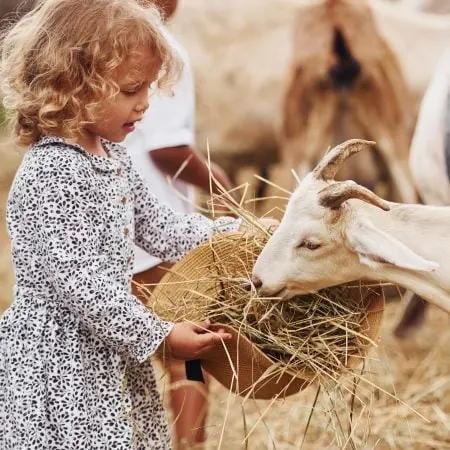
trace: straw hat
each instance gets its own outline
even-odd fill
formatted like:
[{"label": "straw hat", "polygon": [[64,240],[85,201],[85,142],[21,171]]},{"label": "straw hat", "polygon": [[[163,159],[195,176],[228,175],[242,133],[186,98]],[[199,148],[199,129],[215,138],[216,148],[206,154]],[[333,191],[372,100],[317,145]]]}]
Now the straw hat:
[{"label": "straw hat", "polygon": [[[167,273],[153,291],[151,300],[155,313],[165,320],[176,321],[185,320],[200,321],[205,319],[204,314],[208,305],[224,291],[222,284],[224,278],[249,280],[253,265],[268,237],[260,235],[244,235],[240,233],[216,234],[210,241],[198,247],[188,254]],[[203,357],[201,361],[203,368],[227,388],[241,395],[247,395],[253,398],[266,399],[293,394],[309,386],[317,376],[307,370],[293,372],[287,369],[281,370],[281,364],[273,361],[237,330],[230,327],[220,325],[233,335],[230,341],[218,343],[215,348]],[[351,291],[366,299],[367,315],[363,327],[364,333],[372,342],[376,341],[383,314],[384,304],[383,296],[378,292],[363,286]],[[369,346],[363,342],[357,355],[349,358],[348,366],[356,367]]]}]

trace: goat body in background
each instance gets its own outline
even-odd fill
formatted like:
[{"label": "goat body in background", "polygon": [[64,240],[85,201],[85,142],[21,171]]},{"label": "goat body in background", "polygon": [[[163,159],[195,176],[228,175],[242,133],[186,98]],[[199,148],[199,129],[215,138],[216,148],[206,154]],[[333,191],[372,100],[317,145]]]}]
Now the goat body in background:
[{"label": "goat body in background", "polygon": [[[418,105],[435,69],[438,59],[450,41],[450,22],[447,18],[423,13],[378,0],[361,0],[341,1],[332,8],[323,8],[329,0],[190,0],[181,3],[178,12],[169,25],[172,31],[191,55],[197,87],[197,141],[200,149],[206,152],[206,143],[208,139],[212,159],[221,164],[232,177],[236,172],[236,167],[266,168],[279,162],[280,133],[284,86],[288,77],[294,77],[292,59],[299,49],[306,53],[308,46],[313,45],[320,57],[337,58],[324,68],[332,68],[333,78],[342,86],[357,78],[361,82],[368,77],[366,67],[373,75],[379,62],[385,64],[393,58],[382,57],[368,62],[371,52],[367,51],[374,41],[384,40],[386,45],[377,44],[376,48],[381,51],[388,46],[388,52],[396,55],[407,89],[413,97],[413,102],[401,100],[396,107],[388,110],[384,107],[369,118],[361,110],[368,102],[358,102],[358,116],[366,117],[364,130],[354,128],[352,117],[344,113],[345,124],[337,124],[340,131],[345,127],[346,131],[321,144],[314,134],[307,136],[293,152],[312,152],[315,160],[319,160],[326,148],[351,137],[377,140],[380,149],[393,148],[392,140],[384,142],[385,132],[375,131],[372,122],[379,123],[379,116],[392,117],[393,111],[400,111],[410,125],[396,119],[396,129],[404,136],[407,127],[407,142],[412,133]],[[348,11],[364,11],[369,7],[371,19],[364,22],[353,19],[351,28],[344,23],[335,34],[333,24],[319,20],[306,22],[312,10],[334,10],[345,7],[348,3]],[[310,117],[319,119],[323,125],[335,110],[336,95],[327,95],[327,91],[316,97]],[[322,78],[313,64],[309,63],[309,72],[302,77],[311,87],[313,81]],[[300,28],[304,30],[296,50],[293,31]],[[394,151],[407,155],[407,147],[394,144]],[[405,90],[401,87],[388,91],[397,98]],[[291,163],[286,168],[284,179],[290,180]],[[363,72],[358,78],[354,76],[358,71],[355,63],[360,64]],[[398,70],[389,70],[390,76],[399,77]],[[339,16],[347,23],[346,12]],[[273,181],[274,174],[269,170],[269,178]],[[397,140],[395,131],[388,134]],[[310,132],[320,129],[311,125]],[[366,176],[359,170],[361,180]],[[386,123],[392,129],[394,123]],[[394,182],[399,183],[397,175]]]},{"label": "goat body in background", "polygon": [[449,181],[450,175],[450,52],[447,52],[441,60],[422,101],[412,141],[410,152],[410,168],[417,189],[424,203],[443,206],[450,205],[450,185]]},{"label": "goat body in background", "polygon": [[408,154],[415,117],[413,94],[401,69],[400,59],[380,32],[375,19],[375,12],[368,3],[357,0],[332,0],[319,2],[310,2],[298,9],[291,62],[291,69],[284,95],[280,137],[281,160],[289,167],[295,167],[300,177],[304,177],[321,157],[323,149],[341,142],[351,136],[376,140],[379,144],[376,152],[361,154],[347,165],[343,178],[350,178],[372,189],[382,188],[384,193],[389,199],[412,203],[417,199],[408,166]]},{"label": "goat body in background", "polygon": [[[410,168],[414,183],[423,202],[428,205],[445,206],[450,206],[450,71],[450,52],[445,52],[438,65],[436,71],[422,100],[410,150]],[[406,336],[410,330],[424,321],[427,304],[418,297],[414,296],[407,300],[407,305],[402,318],[395,330],[396,335],[402,337]]]}]

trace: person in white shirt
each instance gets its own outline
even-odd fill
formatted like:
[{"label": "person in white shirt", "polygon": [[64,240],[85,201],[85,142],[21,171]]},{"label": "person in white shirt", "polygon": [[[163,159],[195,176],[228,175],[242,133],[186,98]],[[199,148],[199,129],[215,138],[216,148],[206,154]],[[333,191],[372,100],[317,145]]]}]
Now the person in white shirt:
[{"label": "person in white shirt", "polygon": [[[174,87],[172,96],[159,92],[151,96],[149,101],[150,105],[140,125],[124,142],[135,167],[141,174],[153,193],[159,200],[168,204],[176,211],[186,213],[194,211],[194,185],[208,192],[210,188],[210,174],[206,160],[195,148],[195,89],[188,54],[166,28],[162,32],[178,54],[183,64],[181,76]],[[205,439],[204,423],[207,411],[207,385],[183,383],[171,389],[171,403],[173,414],[177,419],[175,426],[178,448],[189,448]],[[156,284],[166,272],[167,265],[136,246],[135,252],[134,281],[143,284]],[[160,7],[165,18],[169,18],[176,10],[178,0],[148,0]],[[169,369],[172,384],[185,380],[184,365],[173,363]],[[216,165],[212,165],[211,170],[214,177],[227,189],[231,189],[231,183],[223,170]],[[186,166],[170,185],[167,180],[167,176],[174,176],[187,161]],[[139,297],[140,293],[135,285],[134,293]],[[213,184],[213,191],[218,192],[218,187]]]}]

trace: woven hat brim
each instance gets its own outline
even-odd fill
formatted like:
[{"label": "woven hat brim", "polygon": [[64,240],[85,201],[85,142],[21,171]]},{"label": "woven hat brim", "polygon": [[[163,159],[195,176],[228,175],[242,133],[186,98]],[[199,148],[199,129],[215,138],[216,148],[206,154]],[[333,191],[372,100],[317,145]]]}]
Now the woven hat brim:
[{"label": "woven hat brim", "polygon": [[[208,308],[208,304],[216,298],[221,288],[217,281],[224,272],[234,278],[240,277],[250,279],[252,267],[264,244],[264,239],[259,240],[252,236],[246,236],[241,233],[216,234],[210,241],[196,248],[170,269],[153,291],[152,300],[154,311],[163,319],[172,321],[189,320],[195,322],[205,320],[204,313]],[[220,327],[230,329],[233,339],[224,343],[220,343],[201,359],[203,367],[224,386],[241,395],[250,395],[256,398],[265,399],[293,394],[308,386],[317,376],[309,370],[292,372],[285,370],[280,373],[280,367],[237,330],[230,327]],[[361,286],[361,290],[355,291],[355,295],[363,295],[367,300],[367,316],[364,327],[368,341],[361,342],[361,348],[357,355],[350,356],[347,365],[354,369],[360,362],[369,346],[367,342],[376,341],[382,319],[384,308],[384,300],[379,290]]]}]

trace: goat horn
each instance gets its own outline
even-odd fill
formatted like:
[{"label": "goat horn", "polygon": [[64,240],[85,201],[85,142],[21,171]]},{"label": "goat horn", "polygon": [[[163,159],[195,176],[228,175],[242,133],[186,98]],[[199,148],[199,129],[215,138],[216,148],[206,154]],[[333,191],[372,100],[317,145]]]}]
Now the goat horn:
[{"label": "goat horn", "polygon": [[319,193],[319,203],[323,206],[328,207],[334,210],[339,209],[344,202],[350,199],[358,199],[378,207],[386,211],[390,210],[389,203],[379,197],[374,193],[368,189],[350,180],[347,181],[334,183],[322,189]]},{"label": "goat horn", "polygon": [[313,172],[314,176],[318,179],[321,179],[325,181],[333,180],[341,164],[349,157],[355,153],[357,153],[366,148],[376,149],[376,143],[372,141],[368,141],[359,139],[351,139],[331,149],[321,160],[317,165]]}]

